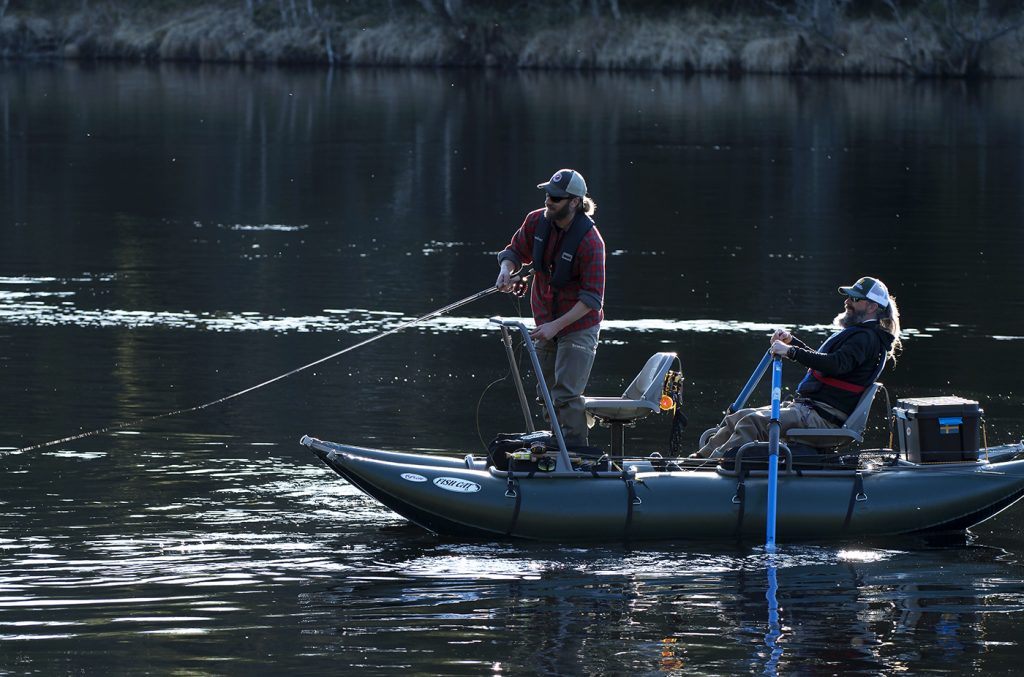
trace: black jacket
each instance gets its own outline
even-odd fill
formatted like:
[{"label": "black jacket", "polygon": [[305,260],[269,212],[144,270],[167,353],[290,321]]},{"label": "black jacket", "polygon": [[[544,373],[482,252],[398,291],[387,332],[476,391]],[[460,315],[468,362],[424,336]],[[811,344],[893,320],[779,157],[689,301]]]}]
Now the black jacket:
[{"label": "black jacket", "polygon": [[[809,371],[797,387],[797,398],[808,398],[831,406],[847,414],[851,413],[859,401],[864,388],[874,382],[882,371],[886,357],[894,339],[892,335],[882,330],[877,320],[869,320],[831,335],[816,352],[794,337],[791,345],[797,346],[791,355],[792,359],[807,367]],[[828,383],[832,378],[842,383]]]}]

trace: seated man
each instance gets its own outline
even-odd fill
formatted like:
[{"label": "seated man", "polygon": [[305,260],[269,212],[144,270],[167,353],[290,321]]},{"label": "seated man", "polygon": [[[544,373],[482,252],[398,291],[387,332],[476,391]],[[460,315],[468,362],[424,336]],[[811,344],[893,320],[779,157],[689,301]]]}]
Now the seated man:
[{"label": "seated man", "polygon": [[[808,367],[808,372],[798,386],[794,400],[782,403],[779,416],[781,434],[792,428],[839,428],[855,408],[864,390],[879,377],[888,358],[895,361],[896,352],[901,348],[899,314],[895,301],[881,280],[865,276],[851,286],[838,288],[845,297],[844,310],[833,320],[837,330],[815,351],[785,330],[777,330],[771,338],[771,351]],[[748,442],[767,440],[771,406],[757,408],[747,408],[725,416],[719,429],[693,457],[715,458]]]}]

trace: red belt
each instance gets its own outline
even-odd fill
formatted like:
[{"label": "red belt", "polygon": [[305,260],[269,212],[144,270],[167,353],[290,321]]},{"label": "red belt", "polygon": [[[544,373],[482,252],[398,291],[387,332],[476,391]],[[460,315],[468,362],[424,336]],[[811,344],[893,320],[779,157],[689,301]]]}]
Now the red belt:
[{"label": "red belt", "polygon": [[830,377],[824,376],[819,370],[809,370],[810,374],[817,380],[824,384],[846,391],[859,394],[865,391],[867,387]]}]

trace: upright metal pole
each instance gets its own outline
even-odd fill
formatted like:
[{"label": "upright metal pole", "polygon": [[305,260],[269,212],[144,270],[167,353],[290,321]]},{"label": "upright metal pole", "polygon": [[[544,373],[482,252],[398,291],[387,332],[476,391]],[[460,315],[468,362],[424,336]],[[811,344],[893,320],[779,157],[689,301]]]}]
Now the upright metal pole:
[{"label": "upright metal pole", "polygon": [[529,403],[524,388],[516,359],[514,353],[509,332],[507,327],[502,324],[501,328],[503,339],[513,378],[513,382],[515,386],[520,402],[526,425],[527,431],[533,433],[535,429],[530,411]]},{"label": "upright metal pole", "polygon": [[777,355],[772,358],[772,366],[771,417],[769,426],[768,488],[767,495],[766,541],[765,549],[769,553],[775,552],[776,542],[776,518],[779,446],[780,439],[781,377],[781,358]]},{"label": "upright metal pole", "polygon": [[758,383],[767,369],[773,355],[768,351],[764,355],[745,385],[734,403],[729,406],[729,413],[734,413],[744,407],[752,391]]},{"label": "upright metal pole", "polygon": [[572,472],[572,467],[550,392],[546,383],[535,347],[529,335],[529,330],[522,322],[491,317],[491,321],[500,325],[518,328],[524,339],[538,382],[539,389],[543,397],[551,425],[559,447],[559,452],[556,462],[555,472]]}]

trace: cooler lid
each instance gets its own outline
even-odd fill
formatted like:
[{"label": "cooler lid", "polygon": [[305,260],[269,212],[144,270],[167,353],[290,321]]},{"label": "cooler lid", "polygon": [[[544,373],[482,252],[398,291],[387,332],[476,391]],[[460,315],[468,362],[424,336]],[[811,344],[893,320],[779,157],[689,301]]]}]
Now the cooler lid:
[{"label": "cooler lid", "polygon": [[[953,395],[947,396],[911,398],[904,398],[898,399],[895,408],[909,415],[924,413],[935,415],[954,413],[973,414],[980,415],[981,409],[978,402]],[[897,416],[903,417],[897,411]]]}]

